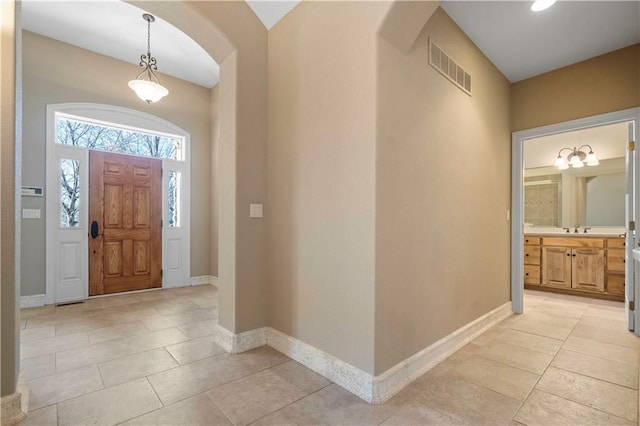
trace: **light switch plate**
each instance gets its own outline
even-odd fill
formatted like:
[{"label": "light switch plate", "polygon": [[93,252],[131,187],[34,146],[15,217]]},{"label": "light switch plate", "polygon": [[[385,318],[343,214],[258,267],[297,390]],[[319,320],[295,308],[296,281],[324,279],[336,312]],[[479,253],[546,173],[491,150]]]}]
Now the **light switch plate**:
[{"label": "light switch plate", "polygon": [[263,216],[263,205],[261,204],[250,204],[250,218],[262,218]]},{"label": "light switch plate", "polygon": [[39,209],[23,209],[22,212],[22,218],[27,219],[40,219],[41,217],[41,210]]}]

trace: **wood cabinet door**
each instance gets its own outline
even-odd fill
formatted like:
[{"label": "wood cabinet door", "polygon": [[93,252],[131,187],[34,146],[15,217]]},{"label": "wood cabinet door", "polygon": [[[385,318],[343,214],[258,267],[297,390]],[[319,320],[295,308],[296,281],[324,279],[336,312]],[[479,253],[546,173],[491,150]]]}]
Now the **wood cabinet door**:
[{"label": "wood cabinet door", "polygon": [[94,151],[90,151],[89,188],[90,233],[89,238],[89,295],[96,295],[160,287],[162,283],[161,273],[162,263],[161,231],[162,197],[161,160]]},{"label": "wood cabinet door", "polygon": [[547,246],[542,246],[542,285],[571,288],[571,268],[572,264],[571,259],[571,248]]},{"label": "wood cabinet door", "polygon": [[595,291],[604,291],[604,250],[595,248],[574,248],[572,251],[572,288],[585,289]]}]

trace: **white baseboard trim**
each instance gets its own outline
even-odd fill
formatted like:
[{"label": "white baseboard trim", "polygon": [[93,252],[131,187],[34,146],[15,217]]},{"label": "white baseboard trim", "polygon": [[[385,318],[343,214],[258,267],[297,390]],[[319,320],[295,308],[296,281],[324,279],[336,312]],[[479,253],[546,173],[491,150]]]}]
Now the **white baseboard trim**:
[{"label": "white baseboard trim", "polygon": [[46,297],[45,294],[37,294],[39,295],[21,296],[20,299],[20,309],[38,307],[44,306]]},{"label": "white baseboard trim", "polygon": [[512,314],[511,302],[508,302],[480,317],[392,367],[380,375],[374,376],[296,338],[287,335],[270,327],[265,327],[238,334],[233,333],[222,326],[218,326],[215,336],[216,343],[230,353],[239,353],[262,346],[266,344],[337,384],[371,404],[382,404],[425,373],[494,325]]},{"label": "white baseboard trim", "polygon": [[215,342],[229,353],[240,353],[263,346],[267,344],[267,327],[263,327],[238,334],[235,334],[218,324],[214,338]]},{"label": "white baseboard trim", "polygon": [[267,335],[267,344],[273,348],[293,359],[326,378],[341,386],[352,393],[371,404],[372,398],[373,376],[335,357],[304,342],[272,328],[268,328]]},{"label": "white baseboard trim", "polygon": [[458,350],[462,348],[491,327],[509,316],[513,313],[510,301],[471,322],[389,369],[374,378],[371,404],[378,404],[383,403],[399,392],[409,384],[424,374]]},{"label": "white baseboard trim", "polygon": [[216,285],[217,283],[217,277],[210,275],[206,275],[202,276],[198,276],[192,277],[190,279],[190,284],[191,286],[198,285],[209,284]]}]

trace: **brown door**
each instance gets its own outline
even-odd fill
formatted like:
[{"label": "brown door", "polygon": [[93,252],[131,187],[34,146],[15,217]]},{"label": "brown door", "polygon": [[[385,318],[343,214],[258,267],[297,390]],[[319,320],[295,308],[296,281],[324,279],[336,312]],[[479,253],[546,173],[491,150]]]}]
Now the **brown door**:
[{"label": "brown door", "polygon": [[161,287],[162,281],[161,217],[162,211],[161,198],[161,160],[93,151],[90,151],[89,206],[90,215],[89,254],[89,295],[96,295]]}]

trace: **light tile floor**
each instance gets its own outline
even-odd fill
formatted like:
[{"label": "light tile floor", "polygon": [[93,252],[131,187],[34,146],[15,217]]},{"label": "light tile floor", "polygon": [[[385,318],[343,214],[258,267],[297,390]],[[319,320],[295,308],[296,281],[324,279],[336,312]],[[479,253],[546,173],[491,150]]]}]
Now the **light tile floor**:
[{"label": "light tile floor", "polygon": [[627,331],[622,303],[526,291],[524,315],[511,316],[444,361],[383,405],[372,406],[292,360],[267,347],[231,356],[214,343],[212,335],[217,323],[217,295],[215,287],[206,285],[93,299],[77,305],[22,310],[22,372],[31,391],[28,417],[21,425],[77,425],[100,424],[153,425],[304,424],[398,425],[421,424],[525,424],[529,425],[582,424],[638,424],[638,370],[640,339]]}]

